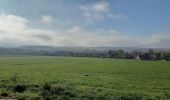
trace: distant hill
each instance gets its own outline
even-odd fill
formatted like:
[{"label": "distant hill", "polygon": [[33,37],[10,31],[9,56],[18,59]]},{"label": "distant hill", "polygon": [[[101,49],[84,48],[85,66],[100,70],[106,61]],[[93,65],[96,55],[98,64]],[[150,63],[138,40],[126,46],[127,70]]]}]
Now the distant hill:
[{"label": "distant hill", "polygon": [[170,48],[147,48],[131,47],[62,47],[46,46],[22,46],[17,48],[25,49],[40,50],[47,50],[51,51],[55,50],[60,51],[72,51],[79,52],[84,51],[82,52],[87,51],[101,51],[116,50],[124,50],[125,52],[129,52],[137,50],[138,51],[146,52],[150,49],[152,49],[156,51],[170,51]]},{"label": "distant hill", "polygon": [[126,52],[139,51],[146,52],[150,49],[152,49],[156,51],[170,51],[170,49],[158,48],[144,48],[128,47],[62,47],[46,46],[21,46],[19,47],[8,48],[6,47],[0,47],[0,55],[49,55],[60,56],[64,56],[73,55],[74,53],[83,54],[88,54],[86,55],[90,54],[105,53],[109,51],[110,50],[124,50]]}]

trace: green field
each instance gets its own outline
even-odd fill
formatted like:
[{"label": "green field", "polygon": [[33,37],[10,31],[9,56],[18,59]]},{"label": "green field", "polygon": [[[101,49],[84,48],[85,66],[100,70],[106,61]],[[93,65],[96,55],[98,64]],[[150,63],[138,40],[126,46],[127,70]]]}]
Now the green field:
[{"label": "green field", "polygon": [[125,60],[97,58],[92,58],[70,57],[56,57],[34,56],[0,56],[0,98],[16,98],[22,100],[27,99],[34,100],[45,99],[56,100],[54,99],[65,100],[69,99],[73,100],[78,99],[89,100],[165,100],[170,99],[170,62],[162,61],[145,61]]}]

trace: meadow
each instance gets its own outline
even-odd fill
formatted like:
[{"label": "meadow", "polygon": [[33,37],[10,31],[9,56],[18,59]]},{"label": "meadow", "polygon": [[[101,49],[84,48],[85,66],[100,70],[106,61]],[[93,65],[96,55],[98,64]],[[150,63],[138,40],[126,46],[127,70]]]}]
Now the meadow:
[{"label": "meadow", "polygon": [[39,56],[0,56],[0,99],[7,99],[30,100],[81,100],[79,99],[88,100],[166,100],[170,99],[170,62],[162,61],[140,61],[134,60],[112,59],[103,58],[69,57],[61,57]]}]

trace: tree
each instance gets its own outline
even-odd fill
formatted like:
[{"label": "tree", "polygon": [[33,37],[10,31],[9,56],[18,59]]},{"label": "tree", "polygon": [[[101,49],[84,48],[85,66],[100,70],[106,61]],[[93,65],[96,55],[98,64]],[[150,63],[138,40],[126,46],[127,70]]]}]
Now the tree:
[{"label": "tree", "polygon": [[161,60],[165,60],[166,56],[166,53],[162,51],[161,52]]},{"label": "tree", "polygon": [[148,54],[149,54],[149,58],[152,60],[155,60],[156,56],[155,58],[155,51],[151,49],[149,49]]}]

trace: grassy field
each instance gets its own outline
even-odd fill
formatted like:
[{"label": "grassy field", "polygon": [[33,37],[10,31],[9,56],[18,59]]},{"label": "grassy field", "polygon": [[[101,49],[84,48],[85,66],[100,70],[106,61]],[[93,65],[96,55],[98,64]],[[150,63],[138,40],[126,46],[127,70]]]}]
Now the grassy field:
[{"label": "grassy field", "polygon": [[0,98],[16,98],[22,100],[28,99],[33,100],[45,100],[43,99],[52,100],[58,99],[65,100],[69,99],[76,100],[74,99],[95,100],[156,100],[166,100],[170,99],[170,62],[160,61],[146,61],[124,60],[112,59],[92,58],[70,57],[56,57],[34,56],[0,56]]}]

